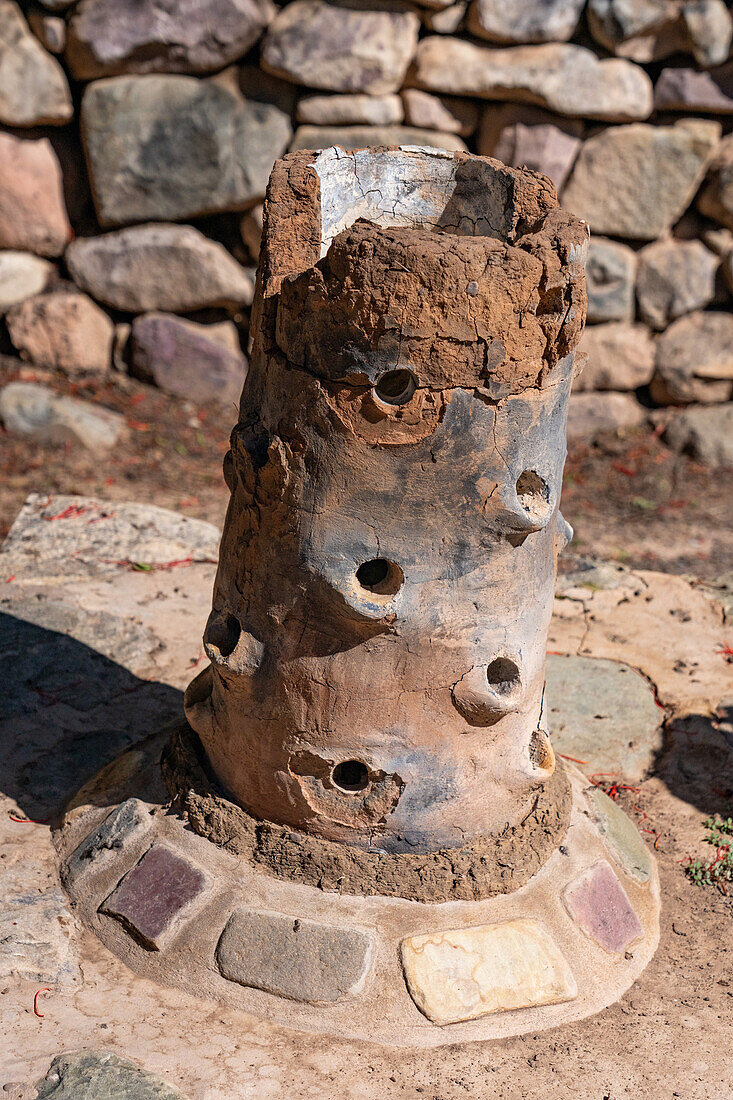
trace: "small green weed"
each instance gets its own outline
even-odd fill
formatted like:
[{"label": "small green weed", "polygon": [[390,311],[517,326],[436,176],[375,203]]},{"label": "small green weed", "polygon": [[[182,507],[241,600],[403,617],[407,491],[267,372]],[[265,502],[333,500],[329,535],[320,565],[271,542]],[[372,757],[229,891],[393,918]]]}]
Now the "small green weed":
[{"label": "small green weed", "polygon": [[733,884],[733,816],[723,817],[717,814],[706,819],[703,824],[706,831],[705,842],[715,847],[716,851],[715,858],[708,862],[691,859],[685,870],[689,878],[699,886],[714,886],[724,894],[728,895],[728,884]]}]

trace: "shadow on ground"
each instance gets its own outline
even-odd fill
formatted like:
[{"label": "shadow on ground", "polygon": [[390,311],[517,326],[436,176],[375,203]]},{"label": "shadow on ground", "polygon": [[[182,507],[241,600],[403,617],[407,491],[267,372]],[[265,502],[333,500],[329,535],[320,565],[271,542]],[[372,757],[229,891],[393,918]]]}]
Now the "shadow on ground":
[{"label": "shadow on ground", "polygon": [[116,662],[66,634],[50,630],[26,618],[0,613],[0,666],[4,685],[0,694],[0,792],[14,799],[27,817],[53,825],[67,802],[88,779],[132,744],[182,716],[182,692],[163,683],[141,679]]}]

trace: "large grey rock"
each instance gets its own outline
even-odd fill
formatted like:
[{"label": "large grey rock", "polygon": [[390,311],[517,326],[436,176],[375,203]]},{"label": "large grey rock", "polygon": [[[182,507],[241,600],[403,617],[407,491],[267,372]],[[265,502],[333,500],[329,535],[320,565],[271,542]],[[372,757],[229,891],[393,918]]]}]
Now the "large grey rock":
[{"label": "large grey rock", "polygon": [[720,138],[720,126],[717,122],[700,120],[682,120],[669,127],[638,124],[609,128],[588,139],[583,146],[563,195],[563,205],[572,212],[588,220],[593,232],[648,241],[661,235],[681,216],[696,192]]},{"label": "large grey rock", "polygon": [[70,375],[105,372],[110,368],[114,330],[114,325],[108,316],[86,295],[71,290],[35,296],[9,310],[6,321],[12,343],[23,358],[37,365],[61,370]]},{"label": "large grey rock", "polygon": [[582,371],[574,378],[573,392],[590,391],[630,391],[649,383],[654,372],[655,352],[653,339],[646,325],[617,321],[587,326],[580,340],[578,351],[586,354],[587,359]]},{"label": "large grey rock", "polygon": [[241,352],[236,327],[230,322],[208,326],[194,323],[169,314],[153,313],[134,318],[131,331],[131,372],[141,378],[153,382],[165,391],[198,403],[217,402],[237,405],[246,375],[246,361]]},{"label": "large grey rock", "polygon": [[218,70],[245,54],[257,40],[276,12],[271,0],[82,0],[73,13],[68,26],[67,62],[74,76],[80,80],[131,73],[171,72],[198,73]]},{"label": "large grey rock", "polygon": [[402,123],[404,116],[403,104],[399,95],[393,93],[377,96],[362,94],[341,94],[305,96],[298,101],[296,118],[299,123],[314,125],[369,125],[382,126]]},{"label": "large grey rock", "polygon": [[620,122],[647,118],[652,111],[652,87],[646,73],[635,64],[616,58],[601,60],[590,50],[571,44],[546,44],[493,49],[455,38],[433,36],[423,39],[418,45],[414,73],[414,83],[424,90],[535,104],[564,115]]},{"label": "large grey rock", "polygon": [[28,26],[17,4],[9,0],[0,0],[0,124],[22,127],[47,124],[54,125],[67,123],[73,114],[71,97],[64,71],[56,60],[45,51]]},{"label": "large grey rock", "polygon": [[[2,575],[30,576],[36,581],[50,582],[61,578],[84,581],[101,576],[112,577],[119,574],[119,561],[149,564],[188,560],[196,562],[216,562],[221,532],[212,524],[148,504],[116,502],[112,505],[92,498],[66,495],[30,494],[16,518],[0,551]],[[81,640],[97,649],[104,648],[88,633]],[[64,516],[63,522],[53,522],[52,517]]]},{"label": "large grey rock", "polygon": [[7,431],[28,436],[42,443],[57,443],[77,442],[93,452],[102,453],[112,448],[125,432],[125,418],[118,413],[87,402],[57,394],[47,387],[31,382],[11,382],[0,390],[0,417]]},{"label": "large grey rock", "polygon": [[658,330],[664,329],[672,320],[708,305],[715,298],[715,284],[719,258],[699,241],[667,239],[652,243],[639,251],[636,290],[639,313],[643,321]]},{"label": "large grey rock", "polygon": [[681,17],[682,0],[589,0],[587,12],[588,24],[593,37],[604,47],[620,56],[628,57],[638,62],[645,63],[664,58],[689,47],[689,35]]},{"label": "large grey rock", "polygon": [[0,133],[0,249],[28,250],[43,256],[57,256],[62,253],[71,236],[71,229],[65,207],[61,167],[48,139],[20,139],[9,133]]},{"label": "large grey rock", "polygon": [[690,68],[667,68],[663,70],[655,86],[654,96],[656,108],[660,110],[674,110],[705,113],[728,114],[733,113],[733,63],[728,63],[718,68],[707,71],[700,71]]},{"label": "large grey rock", "polygon": [[369,936],[353,928],[324,925],[307,919],[294,919],[278,913],[241,909],[232,914],[222,934],[217,949],[217,961],[222,974],[228,980],[300,1001],[315,1003],[330,1003],[357,992],[363,983],[370,962],[371,941]]},{"label": "large grey rock", "polygon": [[468,15],[468,29],[479,37],[501,43],[531,43],[565,41],[573,36],[586,0],[525,0],[521,3],[508,3],[504,0],[474,0]]},{"label": "large grey rock", "polygon": [[406,122],[408,126],[458,134],[462,137],[469,137],[475,130],[478,124],[479,113],[476,104],[469,100],[456,97],[438,96],[416,89],[407,88],[402,91]]},{"label": "large grey rock", "polygon": [[308,149],[319,150],[336,145],[348,150],[379,146],[412,146],[431,147],[453,151],[466,149],[465,143],[455,134],[403,126],[378,127],[372,126],[329,127],[301,126],[296,130],[290,150]]},{"label": "large grey rock", "polygon": [[733,134],[728,134],[721,142],[711,163],[708,177],[697,198],[697,206],[700,212],[733,231]]},{"label": "large grey rock", "polygon": [[162,224],[146,224],[95,237],[77,239],[67,248],[66,261],[74,281],[95,298],[116,309],[136,313],[156,310],[183,312],[216,306],[237,308],[251,303],[253,294],[252,281],[244,270],[221,245],[208,239],[193,227]]},{"label": "large grey rock", "polygon": [[636,271],[636,253],[626,245],[592,234],[589,246],[589,255],[586,267],[586,280],[588,299],[587,320],[592,323],[608,321],[629,321],[633,319],[635,309],[634,294]]},{"label": "large grey rock", "polygon": [[617,392],[572,393],[569,402],[567,429],[568,443],[589,442],[602,433],[620,432],[642,425],[646,419],[646,411],[632,394]]},{"label": "large grey rock", "polygon": [[664,434],[664,440],[674,450],[689,454],[697,460],[711,467],[733,467],[733,403],[730,402],[713,406],[691,407],[678,414],[667,427]]},{"label": "large grey rock", "polygon": [[133,842],[146,834],[151,824],[151,817],[149,808],[137,798],[128,798],[118,806],[82,841],[69,858],[65,882],[77,878],[91,870],[95,872],[111,862],[111,857]]},{"label": "large grey rock", "polygon": [[409,64],[415,53],[420,18],[405,6],[353,0],[346,4],[327,3],[322,0],[296,0],[281,10],[269,27],[262,46],[261,62],[265,70],[288,80],[314,88],[344,92],[367,92],[374,94],[396,92],[402,84]]},{"label": "large grey rock", "polygon": [[566,119],[538,108],[515,104],[492,104],[484,110],[476,150],[482,155],[489,155],[513,166],[524,166],[548,176],[560,192],[582,145],[583,124],[578,120]]},{"label": "large grey rock", "polygon": [[87,88],[82,103],[81,122],[96,209],[102,226],[115,226],[143,220],[176,220],[218,211],[243,209],[263,197],[272,164],[286,148],[292,133],[289,118],[274,105],[245,100],[231,78],[200,80],[189,76],[122,76],[94,83]]},{"label": "large grey rock", "polygon": [[620,662],[597,658],[549,655],[546,664],[546,704],[549,727],[555,751],[587,762],[585,774],[605,772],[623,776],[628,782],[637,783],[647,775],[662,744],[661,714],[649,684],[631,667]]},{"label": "large grey rock", "polygon": [[62,1054],[55,1058],[43,1079],[37,1082],[37,1100],[187,1100],[182,1093],[164,1080],[143,1070],[132,1062],[106,1051],[85,1051],[77,1053]]},{"label": "large grey rock", "polygon": [[730,401],[733,385],[733,315],[726,312],[693,312],[672,323],[657,341],[655,374],[651,384],[652,397],[660,404],[712,404]]},{"label": "large grey rock", "polygon": [[53,265],[46,260],[26,252],[8,250],[0,252],[0,314],[4,313],[11,307],[44,290],[52,277],[54,270]]}]

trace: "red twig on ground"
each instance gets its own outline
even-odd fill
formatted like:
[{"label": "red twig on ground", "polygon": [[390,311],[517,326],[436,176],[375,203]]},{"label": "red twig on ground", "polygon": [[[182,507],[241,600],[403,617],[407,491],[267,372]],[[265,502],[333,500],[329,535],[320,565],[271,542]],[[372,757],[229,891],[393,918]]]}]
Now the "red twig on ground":
[{"label": "red twig on ground", "polygon": [[623,790],[638,792],[641,788],[614,782],[607,787],[596,778],[600,776],[611,777],[616,773],[595,773],[590,778],[590,782],[595,786],[599,787],[606,795],[614,801],[617,801],[619,792]]},{"label": "red twig on ground", "polygon": [[12,813],[8,814],[9,819],[15,823],[31,824],[38,825],[46,825],[48,820],[36,820],[28,818],[22,818]]},{"label": "red twig on ground", "polygon": [[612,463],[612,468],[628,477],[632,477],[636,476],[637,471],[630,467],[618,462]]},{"label": "red twig on ground", "polygon": [[34,997],[33,1006],[33,1010],[35,1015],[40,1018],[44,1018],[44,1014],[40,1013],[38,1010],[38,998],[41,993],[47,991],[51,991],[51,987],[43,987],[37,991]]},{"label": "red twig on ground", "polygon": [[589,762],[585,760],[578,759],[561,753],[556,754],[566,760],[579,764],[583,765],[587,765]]}]

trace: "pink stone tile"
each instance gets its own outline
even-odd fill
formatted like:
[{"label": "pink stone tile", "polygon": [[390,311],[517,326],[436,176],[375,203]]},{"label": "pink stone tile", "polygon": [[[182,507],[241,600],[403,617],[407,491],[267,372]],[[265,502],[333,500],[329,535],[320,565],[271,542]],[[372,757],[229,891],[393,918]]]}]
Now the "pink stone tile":
[{"label": "pink stone tile", "polygon": [[635,940],[643,934],[641,923],[613,869],[606,861],[596,863],[568,885],[564,893],[564,901],[570,915],[585,933],[607,952],[620,954]]}]

